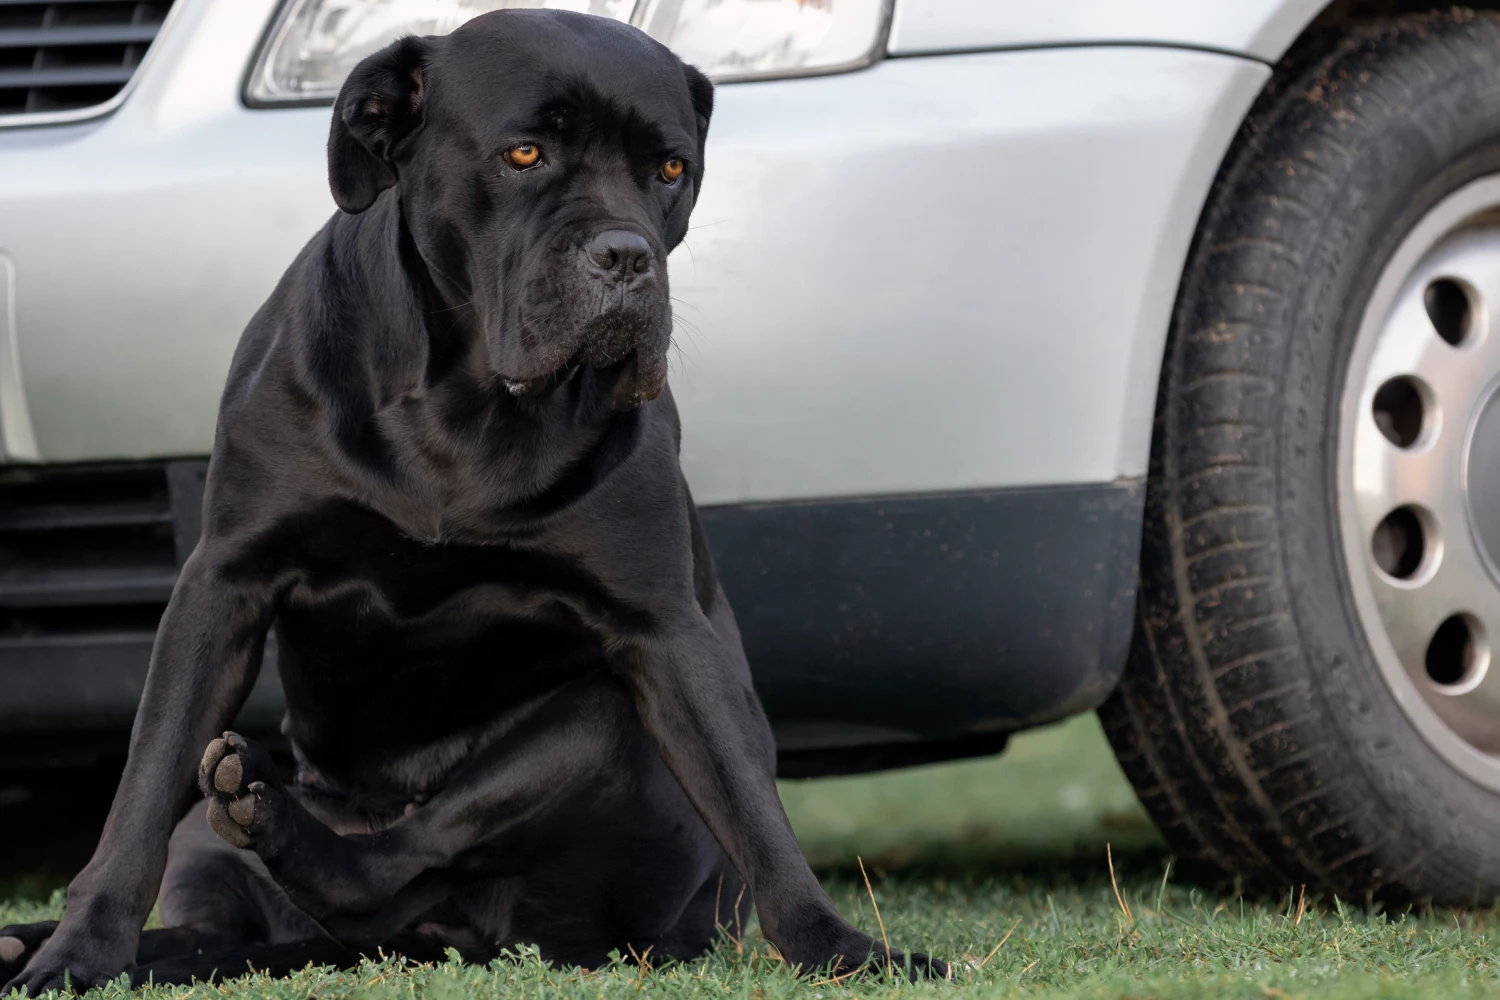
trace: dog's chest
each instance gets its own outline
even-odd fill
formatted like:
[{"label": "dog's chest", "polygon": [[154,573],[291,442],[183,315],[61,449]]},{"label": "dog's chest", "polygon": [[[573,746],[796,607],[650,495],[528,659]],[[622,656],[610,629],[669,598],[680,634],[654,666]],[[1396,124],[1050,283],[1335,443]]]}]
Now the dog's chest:
[{"label": "dog's chest", "polygon": [[303,540],[297,582],[286,594],[277,617],[278,665],[288,703],[288,735],[334,773],[341,773],[348,753],[406,753],[440,744],[457,733],[488,726],[516,706],[563,685],[602,662],[601,640],[573,611],[589,586],[567,562],[536,552],[506,546],[426,545],[407,537],[386,519],[368,511],[354,511],[312,527]]},{"label": "dog's chest", "polygon": [[531,620],[550,617],[544,606],[550,600],[570,604],[595,595],[587,573],[534,540],[524,542],[475,526],[473,512],[438,543],[412,535],[390,518],[368,508],[339,503],[289,526],[267,545],[289,554],[292,585],[285,604],[302,614],[330,620],[343,616],[381,619],[420,631],[453,614],[472,621],[499,616]]}]

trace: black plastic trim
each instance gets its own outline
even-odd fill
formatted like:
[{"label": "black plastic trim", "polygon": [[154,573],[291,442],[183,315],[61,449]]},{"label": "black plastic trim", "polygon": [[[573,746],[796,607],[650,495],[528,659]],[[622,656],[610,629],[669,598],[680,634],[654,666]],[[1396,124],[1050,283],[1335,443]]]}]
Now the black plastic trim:
[{"label": "black plastic trim", "polygon": [[951,740],[955,757],[963,744],[1048,723],[1097,706],[1107,698],[1122,672],[1132,633],[1144,484],[1133,479],[1116,483],[705,509],[704,522],[755,673],[756,686],[776,729],[784,774],[847,772],[859,756],[889,766],[927,761],[923,743]]},{"label": "black plastic trim", "polygon": [[[1124,665],[1132,630],[1144,487],[1139,479],[1118,483],[704,508],[703,519],[723,583],[736,612],[759,691],[777,733],[784,776],[849,773],[999,751],[1009,734],[1096,707],[1111,693]],[[129,634],[0,643],[0,735],[129,728],[149,658],[149,636]],[[196,543],[204,464],[188,460],[166,464],[179,565]],[[279,695],[270,656],[248,715],[257,727],[274,725]]]}]

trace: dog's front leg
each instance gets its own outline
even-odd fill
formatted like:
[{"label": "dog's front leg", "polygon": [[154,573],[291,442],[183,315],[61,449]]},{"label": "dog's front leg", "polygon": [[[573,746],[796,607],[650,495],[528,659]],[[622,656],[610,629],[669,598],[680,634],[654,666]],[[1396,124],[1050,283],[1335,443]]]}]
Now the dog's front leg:
[{"label": "dog's front leg", "polygon": [[156,897],[165,866],[167,843],[192,789],[204,744],[226,726],[243,702],[258,671],[265,634],[273,613],[271,589],[232,581],[220,572],[216,560],[201,546],[186,563],[160,625],[120,784],[93,858],[68,887],[66,913],[53,934],[1,994],[20,988],[34,996],[71,985],[80,990],[109,981],[134,963],[140,931]]},{"label": "dog's front leg", "polygon": [[775,783],[774,748],[765,740],[766,723],[730,622],[717,632],[702,615],[685,615],[650,639],[638,640],[622,655],[623,672],[634,691],[638,712],[672,772],[751,890],[763,932],[788,962],[808,972],[826,969],[847,972],[873,960],[883,967],[888,959],[898,971],[910,965],[911,975],[947,974],[944,964],[922,955],[887,954],[883,945],[852,927],[834,907],[806,863],[780,802]]}]

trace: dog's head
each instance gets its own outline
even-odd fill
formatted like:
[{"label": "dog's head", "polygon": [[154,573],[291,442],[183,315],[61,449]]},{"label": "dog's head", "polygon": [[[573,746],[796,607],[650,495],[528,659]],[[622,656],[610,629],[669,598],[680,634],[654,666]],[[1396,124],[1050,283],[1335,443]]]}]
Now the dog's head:
[{"label": "dog's head", "polygon": [[330,183],[336,203],[347,213],[364,212],[387,188],[397,188],[406,225],[433,279],[476,314],[496,381],[515,395],[540,392],[581,365],[605,371],[617,409],[655,398],[665,386],[671,319],[666,256],[683,238],[701,183],[713,92],[709,80],[641,31],[604,18],[551,10],[508,10],[477,17],[447,37],[404,38],[359,63],[335,103],[329,146]]}]

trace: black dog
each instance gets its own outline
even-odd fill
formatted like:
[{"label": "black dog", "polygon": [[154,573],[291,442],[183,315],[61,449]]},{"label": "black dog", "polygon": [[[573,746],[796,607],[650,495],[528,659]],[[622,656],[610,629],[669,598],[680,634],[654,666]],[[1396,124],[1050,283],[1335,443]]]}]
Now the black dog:
[{"label": "black dog", "polygon": [[[309,961],[348,964],[379,947],[424,959],[451,947],[477,960],[524,941],[555,962],[600,965],[613,948],[675,959],[700,954],[754,899],[766,937],[804,970],[886,964],[883,947],[844,921],[808,869],[776,795],[773,742],[678,463],[679,421],[665,383],[671,323],[665,258],[682,239],[701,183],[712,85],[640,31],[603,19],[557,12],[514,11],[481,16],[446,38],[403,39],[358,65],[336,103],[329,146],[330,185],[342,211],[307,246],[245,332],[228,378],[206,490],[203,539],[184,569],[161,625],[120,788],[95,857],[71,885],[63,921],[0,930],[0,969],[24,990],[96,984],[123,972],[165,983],[256,968],[280,973]],[[250,689],[273,621],[298,771],[293,788],[281,784],[264,750],[225,729]],[[891,961],[916,973],[943,974],[940,961],[892,953]],[[159,888],[165,930],[140,933]],[[196,781],[210,802],[180,821]]]}]

